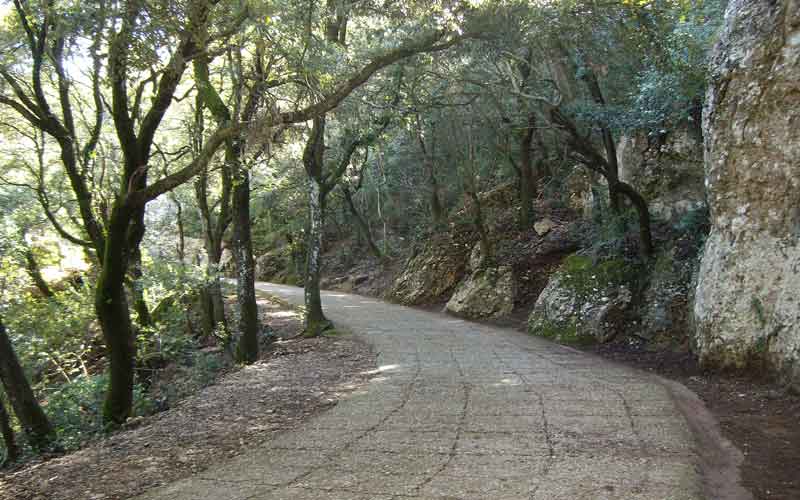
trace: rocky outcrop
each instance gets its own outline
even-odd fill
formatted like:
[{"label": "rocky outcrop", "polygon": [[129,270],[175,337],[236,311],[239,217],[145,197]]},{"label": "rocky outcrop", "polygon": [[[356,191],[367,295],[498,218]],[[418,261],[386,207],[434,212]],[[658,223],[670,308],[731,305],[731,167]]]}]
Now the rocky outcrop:
[{"label": "rocky outcrop", "polygon": [[632,185],[648,201],[651,214],[655,217],[665,220],[673,220],[688,212],[702,207],[705,203],[705,196],[702,142],[698,134],[691,129],[689,125],[684,124],[666,131],[666,129],[648,134],[644,132],[622,137],[617,148],[620,179]]},{"label": "rocky outcrop", "polygon": [[472,245],[453,238],[448,232],[430,240],[415,251],[407,261],[401,274],[395,281],[388,295],[390,299],[403,304],[411,305],[428,304],[438,302],[444,302],[465,275],[470,251]]},{"label": "rocky outcrop", "polygon": [[712,228],[703,256],[694,303],[697,348],[702,361],[708,364],[741,367],[759,359],[800,381],[800,203],[800,15],[800,4],[795,0],[732,0],[726,13],[725,26],[712,56],[712,74],[704,112],[707,182]]},{"label": "rocky outcrop", "polygon": [[640,319],[631,330],[632,334],[658,345],[684,349],[689,347],[691,340],[691,298],[693,294],[693,277],[697,270],[698,258],[695,240],[692,235],[686,234],[673,245],[662,252],[652,266],[647,287],[642,294],[639,311]]},{"label": "rocky outcrop", "polygon": [[528,329],[530,333],[568,344],[581,344],[599,342],[606,342],[614,338],[620,331],[632,302],[632,294],[628,285],[624,283],[626,271],[621,261],[609,261],[595,266],[587,257],[571,256],[560,269],[551,275],[547,285],[538,298],[528,320]]},{"label": "rocky outcrop", "polygon": [[513,311],[516,294],[516,284],[512,269],[506,265],[501,267],[479,268],[463,281],[459,285],[445,307],[446,311],[459,316],[472,319],[485,318],[496,318],[509,315]]},{"label": "rocky outcrop", "polygon": [[256,280],[261,281],[273,281],[278,274],[285,270],[288,266],[287,260],[283,252],[279,250],[274,250],[256,258]]}]

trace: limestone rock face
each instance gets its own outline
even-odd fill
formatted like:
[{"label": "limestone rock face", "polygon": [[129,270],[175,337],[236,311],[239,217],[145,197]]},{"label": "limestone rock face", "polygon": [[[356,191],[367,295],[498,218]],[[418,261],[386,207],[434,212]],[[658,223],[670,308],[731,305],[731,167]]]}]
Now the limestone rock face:
[{"label": "limestone rock face", "polygon": [[408,305],[415,305],[435,302],[449,297],[449,293],[453,291],[465,274],[472,245],[454,240],[446,235],[439,240],[431,240],[408,259],[402,273],[395,281],[388,295],[392,299],[400,303]]},{"label": "limestone rock face", "polygon": [[528,320],[528,329],[530,333],[566,343],[582,343],[605,342],[615,337],[632,301],[632,294],[626,286],[618,286],[602,289],[578,290],[569,284],[566,273],[562,269],[551,276],[548,284],[539,296]]},{"label": "limestone rock face", "polygon": [[256,280],[261,281],[271,281],[282,271],[286,268],[286,262],[282,254],[279,250],[276,250],[259,256],[256,260]]},{"label": "limestone rock face", "polygon": [[468,318],[495,318],[509,315],[513,310],[516,294],[516,284],[512,269],[507,266],[501,266],[497,268],[485,268],[474,271],[470,276],[460,283],[445,307],[447,311],[456,315]]},{"label": "limestone rock face", "polygon": [[800,3],[796,0],[732,0],[727,7],[725,26],[711,60],[712,74],[704,111],[705,162],[712,229],[704,251],[694,302],[697,347],[702,361],[727,366],[742,366],[758,358],[800,380],[800,233],[800,61]]},{"label": "limestone rock face", "polygon": [[664,130],[660,133],[649,135],[642,133],[622,137],[617,149],[617,153],[621,180],[629,183],[641,193],[649,203],[651,214],[655,217],[666,220],[674,219],[690,211],[705,206],[705,197],[702,143],[698,134],[692,131],[688,125],[682,125],[669,130]]}]

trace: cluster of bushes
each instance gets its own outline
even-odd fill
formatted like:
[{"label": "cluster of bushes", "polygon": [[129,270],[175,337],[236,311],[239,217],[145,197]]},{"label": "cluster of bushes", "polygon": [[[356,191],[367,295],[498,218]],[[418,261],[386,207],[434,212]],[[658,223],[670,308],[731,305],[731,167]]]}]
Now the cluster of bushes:
[{"label": "cluster of bushes", "polygon": [[[77,449],[108,430],[103,421],[102,406],[107,386],[105,348],[94,310],[94,292],[87,278],[67,286],[57,286],[52,297],[43,297],[31,290],[24,277],[17,276],[17,286],[6,287],[0,311],[10,339],[27,377],[53,429],[57,449],[67,451]],[[133,416],[145,416],[169,407],[174,401],[212,382],[227,363],[217,352],[207,353],[200,350],[206,340],[193,335],[192,305],[198,289],[204,285],[204,275],[192,266],[173,265],[160,262],[148,262],[145,277],[139,285],[144,287],[154,323],[146,326],[138,325],[139,342]],[[16,434],[22,458],[33,455],[34,451],[21,432],[19,423],[12,414],[10,422]],[[9,452],[0,440],[0,464]],[[6,410],[11,408],[6,395],[0,390],[0,397]],[[0,268],[8,275],[13,270]]]}]

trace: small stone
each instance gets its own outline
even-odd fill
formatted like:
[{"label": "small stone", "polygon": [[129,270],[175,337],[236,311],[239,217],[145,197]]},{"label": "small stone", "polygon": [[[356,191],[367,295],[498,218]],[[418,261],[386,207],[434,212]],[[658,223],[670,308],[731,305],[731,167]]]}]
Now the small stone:
[{"label": "small stone", "polygon": [[555,227],[555,223],[549,218],[546,218],[539,221],[534,224],[534,230],[539,236],[543,236],[549,232]]}]

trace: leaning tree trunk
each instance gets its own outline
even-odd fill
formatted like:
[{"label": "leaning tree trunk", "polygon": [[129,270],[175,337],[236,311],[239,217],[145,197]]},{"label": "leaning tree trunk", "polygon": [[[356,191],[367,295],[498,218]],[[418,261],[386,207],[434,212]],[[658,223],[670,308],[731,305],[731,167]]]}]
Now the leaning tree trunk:
[{"label": "leaning tree trunk", "polygon": [[37,450],[44,450],[50,448],[54,444],[55,436],[53,429],[47,417],[38,402],[33,392],[16,355],[1,318],[0,319],[0,379],[18,420],[32,447]]},{"label": "leaning tree trunk", "polygon": [[109,366],[109,384],[103,408],[104,421],[117,425],[121,424],[130,416],[132,411],[136,349],[134,330],[130,317],[124,285],[127,269],[127,240],[126,236],[131,218],[129,213],[130,209],[124,206],[124,201],[118,200],[115,204],[109,221],[102,269],[97,282],[95,294],[95,308],[106,344]]},{"label": "leaning tree trunk", "polygon": [[26,243],[24,251],[25,267],[28,274],[43,297],[50,298],[54,295],[48,284],[42,276],[40,267],[31,248],[29,248]]},{"label": "leaning tree trunk", "polygon": [[356,207],[350,191],[345,185],[342,189],[349,212],[353,215],[360,233],[365,239],[371,252],[379,259],[383,259],[383,254],[375,242],[368,224]]},{"label": "leaning tree trunk", "polygon": [[330,324],[323,312],[322,307],[320,289],[322,237],[324,210],[324,198],[321,185],[315,177],[309,175],[308,180],[309,212],[309,229],[307,239],[307,248],[306,271],[304,294],[304,300],[306,311],[304,337],[314,337],[320,335]]},{"label": "leaning tree trunk", "polygon": [[651,230],[651,220],[648,205],[646,201],[633,187],[626,183],[619,181],[614,188],[615,191],[623,195],[629,199],[637,211],[640,241],[640,250],[643,257],[648,258],[653,255],[653,244]]},{"label": "leaning tree trunk", "polygon": [[16,442],[13,428],[11,427],[10,416],[5,407],[2,398],[0,398],[0,433],[1,431],[6,451],[6,457],[0,464],[2,466],[8,463],[16,461],[19,456],[19,449]]},{"label": "leaning tree trunk", "polygon": [[257,361],[259,354],[259,326],[257,306],[255,292],[255,265],[252,246],[250,218],[250,190],[249,173],[239,162],[235,165],[237,181],[234,188],[233,197],[233,251],[236,265],[237,291],[238,327],[241,336],[236,349],[236,357],[239,362],[250,363]]}]

